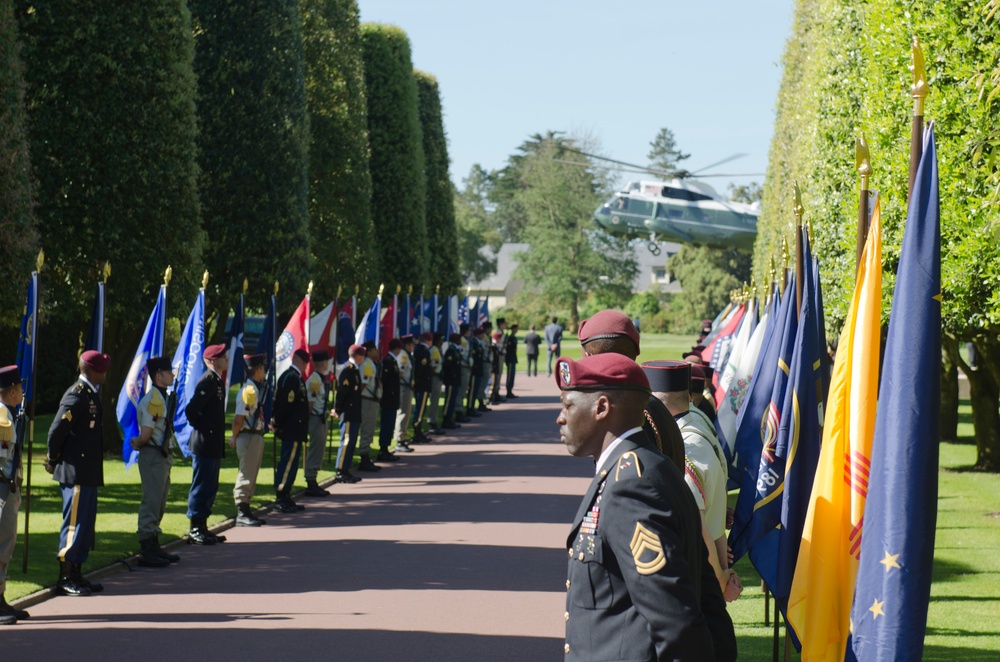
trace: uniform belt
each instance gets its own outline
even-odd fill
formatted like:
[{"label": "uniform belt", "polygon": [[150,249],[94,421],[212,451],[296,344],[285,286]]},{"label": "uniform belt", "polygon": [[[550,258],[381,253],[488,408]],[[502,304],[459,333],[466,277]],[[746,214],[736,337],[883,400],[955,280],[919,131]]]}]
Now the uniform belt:
[{"label": "uniform belt", "polygon": [[377,402],[379,401],[379,399],[375,397],[371,396],[362,396],[364,400],[365,399]]}]

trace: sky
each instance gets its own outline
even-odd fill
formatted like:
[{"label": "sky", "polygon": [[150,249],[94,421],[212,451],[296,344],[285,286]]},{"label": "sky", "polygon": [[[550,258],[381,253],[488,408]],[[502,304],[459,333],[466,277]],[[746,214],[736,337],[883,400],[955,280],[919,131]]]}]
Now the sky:
[{"label": "sky", "polygon": [[[705,179],[723,194],[730,183],[763,182],[774,119],[774,110],[781,77],[780,61],[791,27],[793,0],[678,2],[671,0],[501,0],[358,0],[362,21],[396,24],[409,34],[414,67],[434,75],[439,83],[449,147],[451,177],[459,187],[474,163],[495,170],[532,134],[559,131],[596,139],[601,155],[645,166],[650,143],[662,126],[672,129],[680,149],[692,156],[681,164],[693,171],[741,152],[747,155],[707,172],[758,175]],[[624,174],[620,180],[637,179],[642,175]]]}]

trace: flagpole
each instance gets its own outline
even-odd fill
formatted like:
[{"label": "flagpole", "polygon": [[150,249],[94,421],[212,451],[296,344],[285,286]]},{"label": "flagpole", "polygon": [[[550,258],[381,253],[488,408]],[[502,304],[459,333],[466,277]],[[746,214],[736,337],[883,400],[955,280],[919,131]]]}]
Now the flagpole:
[{"label": "flagpole", "polygon": [[929,90],[926,80],[924,57],[918,39],[914,36],[912,44],[912,66],[914,81],[911,87],[911,92],[913,99],[913,114],[911,128],[911,135],[908,188],[908,203],[912,193],[917,172],[923,149],[924,102]]},{"label": "flagpole", "polygon": [[797,181],[793,183],[794,199],[793,213],[795,218],[795,239],[796,261],[796,319],[799,315],[802,307],[804,272],[804,245],[802,231],[802,218],[804,210],[801,200],[801,195],[799,186]]},{"label": "flagpole", "polygon": [[859,196],[856,256],[856,269],[860,264],[868,234],[869,226],[869,178],[872,172],[870,161],[870,154],[864,133],[856,140],[856,166],[861,182]]},{"label": "flagpole", "polygon": [[[272,382],[277,379],[273,372],[276,370],[276,348],[273,346],[267,349],[269,358],[268,363],[268,388],[273,399],[275,389],[272,389]],[[276,434],[272,430],[272,470],[276,470],[277,462]],[[271,304],[271,309],[276,311],[276,304],[275,300],[279,290],[279,281],[275,280]],[[277,342],[277,318],[276,312],[272,321],[273,326],[271,336],[273,342]],[[272,414],[273,412],[273,403],[272,405]]]},{"label": "flagpole", "polygon": [[[32,358],[31,369],[31,382],[32,398],[29,407],[27,450],[27,469],[24,486],[27,490],[22,489],[22,494],[25,504],[24,541],[22,559],[22,573],[27,573],[29,549],[29,543],[32,465],[36,396],[37,388],[36,377],[38,373],[36,364],[37,354],[36,350],[39,302],[40,294],[40,275],[44,262],[44,251],[40,250],[36,260],[36,270],[32,275],[35,287],[35,298],[32,324],[35,330],[32,334],[31,349]],[[16,475],[12,477],[16,479]]]}]

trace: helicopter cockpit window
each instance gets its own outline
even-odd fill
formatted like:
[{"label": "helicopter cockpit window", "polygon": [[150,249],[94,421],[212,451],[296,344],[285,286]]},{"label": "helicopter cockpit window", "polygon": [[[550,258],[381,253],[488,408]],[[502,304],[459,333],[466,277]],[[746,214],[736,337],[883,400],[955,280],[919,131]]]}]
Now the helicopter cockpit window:
[{"label": "helicopter cockpit window", "polygon": [[639,199],[630,199],[628,211],[631,214],[642,216],[652,216],[654,204],[653,202]]},{"label": "helicopter cockpit window", "polygon": [[625,197],[618,197],[612,201],[611,206],[611,210],[627,210],[628,208],[629,198]]},{"label": "helicopter cockpit window", "polygon": [[712,200],[712,197],[707,195],[685,189],[681,189],[673,187],[664,186],[661,193],[663,197],[671,198],[689,201],[695,201]]}]

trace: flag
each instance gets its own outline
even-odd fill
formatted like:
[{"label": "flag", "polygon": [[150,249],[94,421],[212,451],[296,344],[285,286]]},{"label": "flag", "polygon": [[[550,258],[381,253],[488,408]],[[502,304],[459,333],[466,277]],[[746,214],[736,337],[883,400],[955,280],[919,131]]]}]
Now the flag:
[{"label": "flag", "polygon": [[325,350],[333,354],[336,346],[336,327],[337,315],[335,309],[335,302],[332,302],[311,318],[309,324],[310,352]]},{"label": "flag", "polygon": [[20,327],[16,358],[16,363],[23,382],[23,392],[25,401],[32,401],[35,377],[38,305],[39,276],[37,271],[33,271],[30,277],[25,306]]},{"label": "flag", "polygon": [[241,294],[232,317],[229,322],[229,327],[225,340],[227,347],[228,368],[225,377],[225,386],[224,391],[226,407],[228,410],[229,387],[235,384],[241,384],[246,380],[244,355],[246,354],[244,346],[245,314],[244,295]]},{"label": "flag", "polygon": [[488,307],[488,296],[483,299],[480,305],[478,313],[477,323],[476,325],[480,327],[486,323],[484,322],[490,321],[490,317]]},{"label": "flag", "polygon": [[379,353],[379,357],[384,357],[388,352],[388,347],[391,340],[398,337],[396,330],[396,317],[397,297],[394,295],[388,307],[383,311],[378,343]]},{"label": "flag", "polygon": [[[728,354],[733,337],[743,319],[746,308],[741,304],[735,308],[723,326],[721,331],[714,340],[707,344],[702,352],[702,357],[705,363],[718,370],[725,366],[719,364]],[[712,381],[717,385],[718,373]]]},{"label": "flag", "polygon": [[205,343],[204,322],[205,306],[204,289],[201,289],[186,323],[172,361],[172,366],[175,374],[174,391],[176,395],[176,406],[174,418],[175,438],[184,457],[190,457],[189,439],[192,431],[187,419],[185,409],[194,395],[198,382],[206,370],[203,357]]},{"label": "flag", "polygon": [[936,149],[932,125],[924,134],[924,149],[916,174],[901,251],[886,343],[871,462],[871,473],[852,618],[853,628],[849,660],[921,659],[930,592],[937,509],[941,334],[940,285],[940,227]]},{"label": "flag", "polygon": [[479,317],[480,301],[478,296],[474,305],[470,310],[469,315],[469,321],[470,327],[475,328],[479,326]]},{"label": "flag", "polygon": [[718,388],[715,395],[715,404],[718,409],[740,364],[740,360],[748,345],[757,324],[757,312],[756,301],[751,301],[747,312],[744,316],[737,332],[731,349],[722,366],[721,374],[718,380]]},{"label": "flag", "polygon": [[270,298],[268,314],[265,318],[261,334],[255,349],[255,354],[264,354],[266,367],[264,393],[259,395],[259,401],[263,403],[264,421],[265,426],[269,423],[272,411],[276,377],[276,343],[277,327],[276,304],[273,294]]},{"label": "flag", "polygon": [[453,295],[448,298],[448,319],[447,334],[458,333],[458,327],[460,319],[460,303],[457,295]]},{"label": "flag", "polygon": [[308,334],[309,324],[309,296],[306,295],[295,310],[285,328],[277,340],[275,348],[277,374],[281,375],[286,369],[290,367],[292,354],[299,349],[309,350],[309,338]]},{"label": "flag", "polygon": [[739,365],[734,373],[727,390],[717,410],[716,428],[720,440],[732,455],[735,451],[734,444],[736,432],[736,423],[740,409],[753,378],[753,371],[765,341],[768,336],[772,321],[777,311],[777,296],[773,296],[755,329],[744,351],[741,355]]},{"label": "flag", "polygon": [[87,337],[84,349],[97,351],[103,353],[104,329],[105,313],[104,315],[105,299],[105,282],[99,281],[97,285],[97,289],[93,303],[91,320],[89,325]]},{"label": "flag", "polygon": [[375,342],[377,347],[379,343],[381,319],[381,299],[377,294],[374,300],[358,326],[355,333],[355,342],[360,345],[369,340]]},{"label": "flag", "polygon": [[439,296],[436,292],[431,298],[431,301],[428,315],[430,323],[430,331],[434,333],[441,331],[440,324],[440,311]]},{"label": "flag", "polygon": [[419,333],[429,331],[433,332],[436,321],[436,297],[422,302],[421,311],[421,325]]},{"label": "flag", "polygon": [[350,345],[354,343],[353,305],[354,301],[353,298],[347,302],[338,310],[337,315],[336,348],[336,362],[339,366],[345,363],[349,360],[349,351]]},{"label": "flag", "polygon": [[864,521],[878,385],[882,267],[880,201],[876,198],[869,231],[859,266],[856,286],[838,346],[823,429],[823,441],[803,530],[786,616],[802,642],[802,660],[844,660]]},{"label": "flag", "polygon": [[400,303],[397,297],[396,302],[397,306],[396,309],[397,321],[396,325],[397,333],[397,337],[401,337],[405,335],[411,334],[412,314],[411,297],[407,294]]},{"label": "flag", "polygon": [[470,320],[469,298],[467,294],[462,301],[458,304],[457,318],[458,324],[469,324]]},{"label": "flag", "polygon": [[[723,332],[738,311],[738,307],[733,303],[729,303],[724,309],[714,320],[712,326],[712,331],[698,342],[703,346],[707,348],[715,342]],[[707,353],[703,351],[702,356],[706,363],[711,356],[711,352]]]},{"label": "flag", "polygon": [[137,406],[147,388],[146,362],[148,358],[161,356],[163,351],[164,326],[166,317],[166,285],[161,285],[157,301],[147,323],[143,335],[117,399],[116,414],[123,431],[123,443],[122,456],[127,466],[131,466],[137,459],[139,453],[131,448],[130,440],[140,434],[137,419]]},{"label": "flag", "polygon": [[417,302],[417,306],[412,319],[411,320],[411,334],[418,338],[424,329],[424,301],[422,293]]}]

